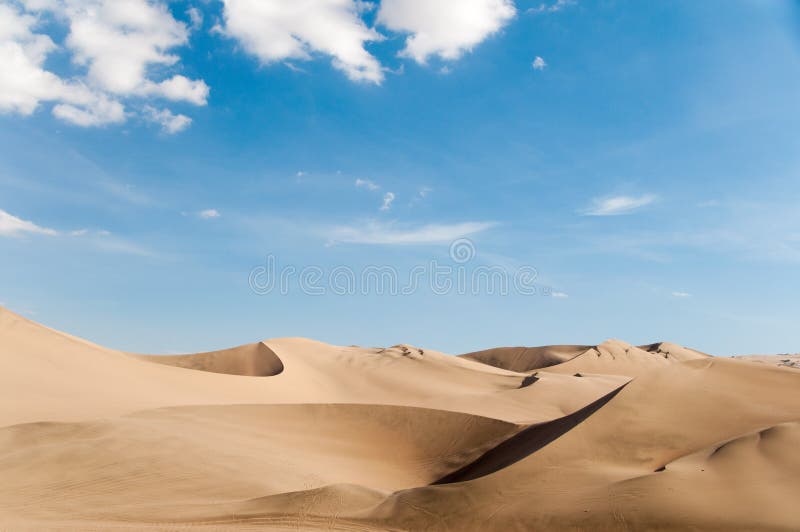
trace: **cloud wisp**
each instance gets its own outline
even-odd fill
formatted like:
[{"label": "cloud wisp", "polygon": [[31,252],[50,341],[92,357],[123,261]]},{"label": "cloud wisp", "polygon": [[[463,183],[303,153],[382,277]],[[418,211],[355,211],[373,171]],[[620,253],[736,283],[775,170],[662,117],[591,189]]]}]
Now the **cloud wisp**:
[{"label": "cloud wisp", "polygon": [[525,13],[553,13],[558,12],[571,5],[576,4],[576,0],[556,0],[555,2],[550,4],[540,3],[538,6],[527,9]]},{"label": "cloud wisp", "polygon": [[657,197],[651,194],[637,196],[617,196],[594,199],[590,208],[584,210],[582,214],[586,216],[613,216],[630,214],[656,201]]},{"label": "cloud wisp", "polygon": [[387,192],[383,198],[383,202],[380,208],[381,211],[388,211],[391,207],[396,197],[393,192]]},{"label": "cloud wisp", "polygon": [[365,188],[368,190],[372,191],[379,190],[380,186],[368,179],[359,178],[355,180],[355,186],[358,188]]},{"label": "cloud wisp", "polygon": [[202,219],[213,219],[221,217],[221,213],[217,209],[211,208],[212,209],[207,209],[199,211],[198,216]]},{"label": "cloud wisp", "polygon": [[0,208],[0,237],[20,238],[30,235],[42,235],[61,239],[66,238],[76,243],[81,242],[102,251],[143,256],[154,256],[153,252],[123,238],[118,237],[105,230],[90,230],[85,228],[74,230],[58,230],[42,226],[28,220],[23,219],[11,214]]},{"label": "cloud wisp", "polygon": [[430,224],[415,226],[402,225],[395,223],[384,223],[371,221],[364,224],[334,227],[324,232],[329,244],[344,243],[380,245],[405,245],[438,244],[451,242],[458,238],[470,236],[487,230],[498,225],[494,222],[465,222],[449,224]]},{"label": "cloud wisp", "polygon": [[52,236],[57,236],[59,232],[50,228],[40,226],[30,221],[19,218],[9,213],[4,210],[0,209],[0,236],[13,237],[19,237],[28,234],[36,234]]}]

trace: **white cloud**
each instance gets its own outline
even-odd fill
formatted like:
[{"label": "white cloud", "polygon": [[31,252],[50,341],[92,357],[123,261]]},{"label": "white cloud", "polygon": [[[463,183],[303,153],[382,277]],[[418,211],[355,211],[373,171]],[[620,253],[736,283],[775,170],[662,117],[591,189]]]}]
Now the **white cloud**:
[{"label": "white cloud", "polygon": [[149,2],[145,0],[63,0],[49,2],[51,11],[68,20],[70,31],[65,43],[73,53],[76,62],[87,67],[89,79],[103,89],[115,94],[128,95],[146,91],[152,82],[147,76],[147,69],[159,65],[171,66],[178,62],[178,57],[168,52],[172,49],[188,42],[188,31],[185,25],[172,17],[166,5],[160,2]]},{"label": "white cloud", "polygon": [[[209,90],[205,82],[176,75],[159,80],[150,76],[176,65],[179,59],[171,50],[188,42],[188,28],[174,19],[162,0],[21,0],[14,5],[3,3],[0,7],[0,102],[0,111],[30,115],[44,102],[53,104],[52,112],[58,118],[79,126],[88,127],[123,122],[131,115],[122,102],[129,97],[160,98],[205,106]],[[70,54],[74,70],[68,77],[62,77],[44,68],[45,62],[50,54],[63,50]],[[58,43],[40,31],[42,17],[64,26],[67,35]]]},{"label": "white cloud", "polygon": [[532,68],[535,70],[544,70],[547,65],[547,64],[543,58],[537,55],[532,63]]},{"label": "white cloud", "polygon": [[54,236],[59,233],[53,229],[40,226],[30,221],[24,220],[13,215],[1,209],[0,210],[0,236],[15,237],[21,236],[25,234],[40,234]]},{"label": "white cloud", "polygon": [[357,178],[355,181],[355,186],[359,188],[365,188],[372,191],[377,190],[381,187],[372,181],[368,179]]},{"label": "white cloud", "polygon": [[638,197],[628,196],[619,196],[604,198],[598,198],[593,200],[593,206],[583,212],[584,215],[593,216],[607,216],[628,214],[640,208],[653,203],[656,199],[656,195],[643,195]]},{"label": "white cloud", "polygon": [[225,25],[222,31],[227,35],[238,40],[248,52],[253,54],[266,64],[289,60],[309,60],[314,52],[330,56],[334,67],[342,71],[352,80],[380,84],[384,77],[380,62],[365,49],[365,42],[382,40],[381,34],[366,26],[360,15],[364,3],[350,0],[224,0],[224,13]]},{"label": "white cloud", "polygon": [[222,215],[221,214],[217,209],[205,209],[207,210],[203,210],[198,213],[199,216],[204,219],[209,219],[218,218]]},{"label": "white cloud", "polygon": [[124,122],[126,118],[125,108],[120,102],[110,99],[103,95],[98,95],[90,105],[78,106],[68,103],[61,103],[54,106],[52,111],[53,115],[63,120],[82,127],[99,126],[116,123]]},{"label": "white cloud", "polygon": [[209,88],[203,80],[192,80],[180,75],[176,75],[168,79],[158,83],[154,83],[147,80],[143,82],[141,88],[138,92],[144,95],[153,95],[160,96],[173,101],[185,101],[200,106],[206,105],[209,92]]},{"label": "white cloud", "polygon": [[494,222],[467,222],[451,224],[431,224],[414,227],[404,226],[400,227],[393,223],[381,223],[372,221],[364,224],[335,227],[325,233],[331,243],[384,244],[434,244],[451,242],[455,239],[482,232],[496,225]]},{"label": "white cloud", "polygon": [[457,2],[448,2],[441,0],[382,0],[376,21],[392,30],[409,33],[402,55],[409,57],[422,64],[426,63],[430,56],[436,55],[446,60],[455,60],[501,28],[516,15],[516,10],[512,0],[461,0]]},{"label": "white cloud", "polygon": [[[66,120],[79,123],[92,121],[106,123],[117,121],[124,112],[119,104],[92,91],[83,82],[65,81],[51,72],[44,70],[43,65],[48,55],[58,47],[47,35],[35,33],[34,29],[38,22],[34,15],[21,12],[10,5],[0,4],[0,99],[0,112],[11,112],[26,115],[32,114],[42,101],[61,101],[63,107],[59,107],[57,115]],[[85,109],[81,115],[77,106],[88,108],[96,107],[93,112]]]},{"label": "white cloud", "polygon": [[181,114],[174,114],[167,109],[157,109],[151,106],[146,106],[144,109],[145,117],[150,121],[159,124],[164,132],[170,134],[175,134],[188,128],[193,119]]},{"label": "white cloud", "polygon": [[526,12],[529,13],[549,13],[556,12],[560,11],[565,8],[576,3],[576,0],[556,0],[556,2],[549,4],[541,3],[539,6],[527,9]]},{"label": "white cloud", "polygon": [[675,291],[671,293],[672,296],[676,298],[688,298],[692,296],[692,294],[685,292],[679,291]]},{"label": "white cloud", "polygon": [[392,204],[396,197],[393,192],[387,192],[383,198],[383,203],[379,210],[386,211],[390,209]]},{"label": "white cloud", "polygon": [[554,298],[564,299],[570,297],[567,293],[559,291],[553,291],[550,295]]},{"label": "white cloud", "polygon": [[194,30],[202,28],[204,18],[201,11],[195,7],[191,7],[186,10],[187,17],[189,17],[191,24],[191,28]]}]

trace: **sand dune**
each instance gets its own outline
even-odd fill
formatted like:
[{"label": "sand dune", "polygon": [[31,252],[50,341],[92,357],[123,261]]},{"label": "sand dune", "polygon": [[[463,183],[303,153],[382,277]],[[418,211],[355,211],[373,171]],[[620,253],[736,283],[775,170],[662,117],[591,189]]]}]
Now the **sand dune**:
[{"label": "sand dune", "polygon": [[507,347],[495,348],[459,355],[464,358],[476,361],[496,367],[519,372],[527,372],[551,366],[565,362],[589,350],[593,346],[543,346],[541,347]]},{"label": "sand dune", "polygon": [[130,354],[102,347],[42,326],[0,308],[0,530],[259,530],[558,530],[704,529],[725,530],[800,529],[796,500],[800,487],[800,373],[794,368],[715,357],[667,342],[636,347],[615,339],[593,346],[500,347],[456,357],[408,345],[379,348],[341,347],[298,338],[275,339],[219,351],[171,356]]},{"label": "sand dune", "polygon": [[764,363],[781,367],[800,369],[800,354],[782,354],[778,355],[738,355],[731,358],[744,361],[760,363]]},{"label": "sand dune", "polygon": [[203,353],[183,355],[139,355],[138,358],[147,361],[177,367],[224,374],[246,376],[258,376],[262,377],[278,375],[284,370],[283,362],[263,341],[230,349]]}]

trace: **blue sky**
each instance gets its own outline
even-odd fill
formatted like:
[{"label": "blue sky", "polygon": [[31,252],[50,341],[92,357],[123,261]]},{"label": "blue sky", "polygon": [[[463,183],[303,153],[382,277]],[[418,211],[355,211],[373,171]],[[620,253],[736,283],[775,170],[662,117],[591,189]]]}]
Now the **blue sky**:
[{"label": "blue sky", "polygon": [[[114,347],[139,352],[184,352],[207,350],[278,336],[304,336],[339,344],[384,345],[406,342],[454,353],[500,345],[593,344],[614,336],[636,344],[666,339],[717,354],[797,351],[800,248],[800,14],[794,2],[724,1],[678,2],[468,0],[463,2],[312,0],[294,3],[247,0],[178,2],[85,0],[1,0],[0,5],[0,62],[11,66],[0,72],[0,297],[4,306],[59,329]],[[250,272],[272,254],[280,265],[360,268],[388,264],[402,274],[433,260],[450,265],[449,242],[463,236],[473,241],[477,256],[466,266],[536,267],[538,294],[435,294],[424,286],[409,295],[272,293],[258,296],[247,283]]]}]

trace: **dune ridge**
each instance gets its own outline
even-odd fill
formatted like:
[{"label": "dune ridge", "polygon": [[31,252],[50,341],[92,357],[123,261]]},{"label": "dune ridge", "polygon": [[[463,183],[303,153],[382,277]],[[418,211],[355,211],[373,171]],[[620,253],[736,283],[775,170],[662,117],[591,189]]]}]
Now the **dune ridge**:
[{"label": "dune ridge", "polygon": [[183,355],[139,355],[106,348],[42,326],[0,307],[0,530],[320,530],[574,530],[687,529],[792,530],[800,528],[800,515],[792,509],[800,489],[800,407],[797,368],[711,356],[667,341],[637,347],[615,339],[592,346],[503,347],[454,356],[404,344],[388,347],[334,346],[300,338],[278,338],[218,351]]}]

